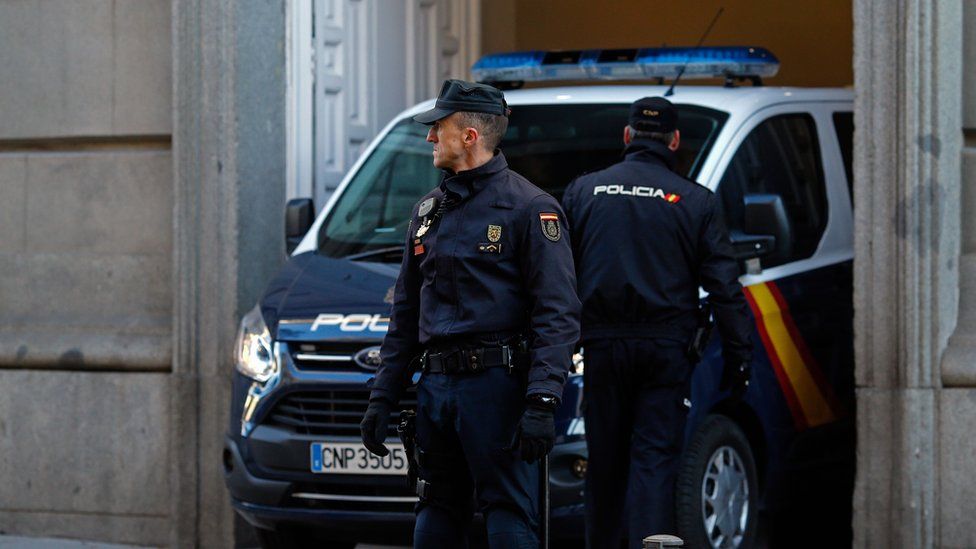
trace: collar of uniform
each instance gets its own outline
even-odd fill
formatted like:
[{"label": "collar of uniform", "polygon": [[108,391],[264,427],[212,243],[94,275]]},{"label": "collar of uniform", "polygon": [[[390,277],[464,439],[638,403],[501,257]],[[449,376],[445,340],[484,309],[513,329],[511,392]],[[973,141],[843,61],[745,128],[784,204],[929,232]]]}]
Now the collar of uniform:
[{"label": "collar of uniform", "polygon": [[496,149],[494,156],[487,162],[475,168],[457,173],[447,170],[443,170],[444,176],[440,186],[442,191],[458,195],[459,200],[463,200],[477,193],[486,186],[491,176],[507,168],[507,161],[501,151]]},{"label": "collar of uniform", "polygon": [[635,139],[625,148],[624,155],[627,160],[632,160],[656,162],[664,163],[669,169],[673,169],[675,162],[675,152],[671,150],[662,142],[646,139]]}]

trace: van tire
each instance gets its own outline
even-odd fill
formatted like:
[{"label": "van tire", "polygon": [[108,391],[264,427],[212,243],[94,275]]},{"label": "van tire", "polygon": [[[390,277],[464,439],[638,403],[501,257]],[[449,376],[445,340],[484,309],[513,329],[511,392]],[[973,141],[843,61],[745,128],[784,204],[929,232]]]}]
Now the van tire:
[{"label": "van tire", "polygon": [[[678,533],[687,547],[704,548],[749,548],[755,543],[758,520],[758,487],[756,467],[752,451],[745,434],[734,421],[722,415],[709,415],[696,431],[682,455],[676,487],[676,514]],[[722,507],[733,510],[731,514],[722,511]],[[710,519],[711,527],[705,522]]]}]

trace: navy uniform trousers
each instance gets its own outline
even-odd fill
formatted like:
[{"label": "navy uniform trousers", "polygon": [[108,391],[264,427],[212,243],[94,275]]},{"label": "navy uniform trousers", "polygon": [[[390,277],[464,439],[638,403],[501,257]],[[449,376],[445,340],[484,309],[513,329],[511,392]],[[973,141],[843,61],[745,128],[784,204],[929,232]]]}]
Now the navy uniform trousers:
[{"label": "navy uniform trousers", "polygon": [[414,542],[415,549],[463,548],[467,546],[467,533],[472,519],[475,502],[485,518],[489,544],[492,549],[537,549],[539,542],[537,537],[539,464],[527,464],[510,448],[517,425],[524,411],[526,383],[524,374],[510,374],[506,368],[496,367],[474,374],[425,373],[418,383],[417,442],[423,453],[419,476],[432,484],[431,497],[418,503]]},{"label": "navy uniform trousers", "polygon": [[674,496],[677,471],[688,411],[685,400],[688,396],[692,367],[686,355],[687,342],[674,339],[597,339],[584,341],[585,363],[584,378],[585,416],[588,462],[585,489],[587,545],[590,549],[605,548],[619,549],[621,537],[629,537],[629,547],[639,548],[647,535],[676,533]]}]

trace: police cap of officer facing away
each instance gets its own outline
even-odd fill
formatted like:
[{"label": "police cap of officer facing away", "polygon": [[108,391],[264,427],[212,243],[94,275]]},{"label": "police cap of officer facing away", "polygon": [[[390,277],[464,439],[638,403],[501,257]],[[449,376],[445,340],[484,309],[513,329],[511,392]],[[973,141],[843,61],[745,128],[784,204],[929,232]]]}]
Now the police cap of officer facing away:
[{"label": "police cap of officer facing away", "polygon": [[687,402],[692,368],[688,347],[699,318],[699,287],[706,289],[722,338],[725,367],[723,385],[739,394],[747,388],[751,355],[751,322],[738,278],[739,272],[714,193],[674,172],[675,152],[679,149],[678,110],[665,98],[649,97],[633,102],[624,132],[625,158],[609,168],[577,178],[566,190],[562,201],[571,226],[582,311],[582,342],[585,352],[584,390],[588,461],[585,495],[587,539],[589,548],[616,547],[625,534],[635,548],[647,534],[675,533],[674,486],[688,410]]}]

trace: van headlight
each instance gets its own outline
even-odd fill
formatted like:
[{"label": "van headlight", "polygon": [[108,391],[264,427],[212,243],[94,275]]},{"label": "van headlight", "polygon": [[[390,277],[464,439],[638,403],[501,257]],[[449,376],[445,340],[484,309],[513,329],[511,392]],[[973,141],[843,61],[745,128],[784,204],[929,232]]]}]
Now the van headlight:
[{"label": "van headlight", "polygon": [[278,370],[277,360],[273,352],[273,346],[269,331],[263,319],[259,304],[246,314],[242,319],[238,335],[236,347],[236,368],[242,374],[259,382],[263,383],[269,380]]}]

